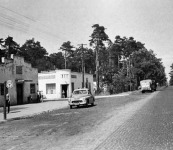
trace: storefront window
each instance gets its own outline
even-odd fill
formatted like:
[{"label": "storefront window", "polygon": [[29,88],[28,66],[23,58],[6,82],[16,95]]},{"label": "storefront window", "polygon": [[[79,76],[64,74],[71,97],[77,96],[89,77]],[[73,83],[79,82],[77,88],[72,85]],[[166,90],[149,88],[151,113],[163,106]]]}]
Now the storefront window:
[{"label": "storefront window", "polygon": [[46,84],[46,94],[56,94],[56,84],[54,83],[50,84]]}]

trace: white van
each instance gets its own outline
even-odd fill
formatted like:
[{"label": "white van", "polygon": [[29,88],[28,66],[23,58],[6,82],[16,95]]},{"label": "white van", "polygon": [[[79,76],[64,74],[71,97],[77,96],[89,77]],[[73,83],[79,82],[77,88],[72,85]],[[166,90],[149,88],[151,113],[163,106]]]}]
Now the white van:
[{"label": "white van", "polygon": [[146,91],[153,91],[152,86],[152,80],[150,79],[146,79],[148,80],[141,80],[140,82],[141,92],[144,93]]}]

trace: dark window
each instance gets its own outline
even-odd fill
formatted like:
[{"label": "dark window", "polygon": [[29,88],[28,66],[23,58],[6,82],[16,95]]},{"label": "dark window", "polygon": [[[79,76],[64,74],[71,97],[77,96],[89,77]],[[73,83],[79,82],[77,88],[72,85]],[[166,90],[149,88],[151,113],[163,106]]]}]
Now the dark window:
[{"label": "dark window", "polygon": [[35,89],[35,84],[30,84],[30,94],[34,94],[36,92]]},{"label": "dark window", "polygon": [[4,84],[2,83],[0,83],[0,87],[1,95],[4,95]]},{"label": "dark window", "polygon": [[22,74],[22,66],[16,66],[16,74]]},{"label": "dark window", "polygon": [[77,78],[77,76],[75,75],[71,75],[71,78]]},{"label": "dark window", "polygon": [[72,91],[73,93],[74,90],[74,82],[71,83]]}]

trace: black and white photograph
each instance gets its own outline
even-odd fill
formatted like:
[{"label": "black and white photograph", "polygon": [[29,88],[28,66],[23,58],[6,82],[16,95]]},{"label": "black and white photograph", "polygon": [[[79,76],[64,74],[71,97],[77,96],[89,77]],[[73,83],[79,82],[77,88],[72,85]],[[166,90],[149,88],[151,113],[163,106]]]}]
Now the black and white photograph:
[{"label": "black and white photograph", "polygon": [[0,150],[173,150],[173,1],[169,0],[50,0],[0,0]]}]

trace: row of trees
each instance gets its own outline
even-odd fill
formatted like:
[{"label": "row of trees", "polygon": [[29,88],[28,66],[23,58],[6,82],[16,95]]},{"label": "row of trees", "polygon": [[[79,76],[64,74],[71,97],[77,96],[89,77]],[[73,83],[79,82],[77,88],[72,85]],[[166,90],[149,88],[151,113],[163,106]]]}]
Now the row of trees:
[{"label": "row of trees", "polygon": [[171,70],[169,74],[170,74],[170,79],[169,83],[172,87],[173,85],[173,62],[171,66],[170,65]]},{"label": "row of trees", "polygon": [[84,60],[85,65],[85,72],[94,74],[96,78],[98,89],[104,85],[108,85],[109,91],[112,93],[116,93],[124,91],[136,89],[139,85],[139,81],[143,79],[152,79],[161,84],[164,84],[166,81],[165,69],[162,64],[161,59],[157,58],[153,51],[145,48],[144,44],[136,40],[132,37],[126,37],[116,36],[114,40],[115,41],[111,41],[108,36],[105,32],[105,28],[97,24],[92,26],[93,30],[89,40],[91,48],[76,47],[72,45],[70,41],[64,42],[58,50],[57,53],[48,54],[45,48],[41,46],[40,42],[36,41],[33,39],[28,40],[21,46],[14,41],[12,37],[8,37],[5,39],[0,39],[1,48],[0,51],[0,57],[8,57],[12,54],[18,55],[24,57],[26,61],[30,62],[32,66],[38,68],[38,72],[52,70],[57,68],[62,69],[66,68],[76,72],[82,72],[82,60]]}]

